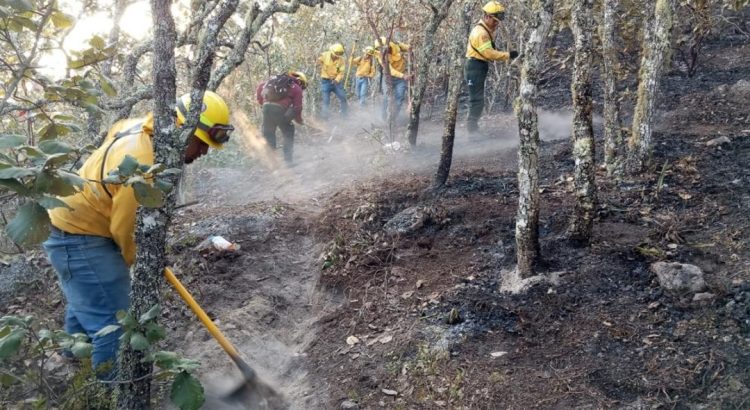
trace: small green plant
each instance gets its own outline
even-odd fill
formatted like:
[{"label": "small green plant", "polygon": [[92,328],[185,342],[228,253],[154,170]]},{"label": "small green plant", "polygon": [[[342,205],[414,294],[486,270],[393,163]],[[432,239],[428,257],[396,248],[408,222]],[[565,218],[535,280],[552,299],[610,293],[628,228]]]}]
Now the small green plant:
[{"label": "small green plant", "polygon": [[[93,348],[85,334],[69,334],[61,330],[38,329],[32,316],[4,316],[0,320],[0,384],[3,388],[0,394],[0,404],[23,399],[34,408],[58,407],[65,409],[105,409],[111,407],[112,391],[108,386],[126,381],[119,380],[107,381],[97,381],[89,359]],[[181,410],[192,410],[200,408],[205,400],[203,387],[191,373],[200,366],[197,361],[180,357],[177,353],[168,351],[154,351],[145,357],[160,369],[152,375],[154,379],[164,381],[172,380],[170,399]],[[133,316],[125,312],[118,312],[118,325],[106,326],[98,332],[97,336],[103,336],[122,329],[121,343],[128,343],[132,349],[142,351],[149,350],[166,336],[165,329],[155,321],[161,312],[157,304],[136,320]],[[81,361],[69,365],[77,367],[75,373],[53,374],[48,365],[54,354],[63,357],[64,352],[70,352]]]}]

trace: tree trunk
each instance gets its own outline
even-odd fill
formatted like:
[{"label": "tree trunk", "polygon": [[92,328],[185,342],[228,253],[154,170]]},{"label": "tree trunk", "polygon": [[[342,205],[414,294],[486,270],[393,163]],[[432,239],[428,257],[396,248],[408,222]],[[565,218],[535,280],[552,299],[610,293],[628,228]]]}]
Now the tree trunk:
[{"label": "tree trunk", "polygon": [[639,75],[639,82],[632,126],[628,145],[627,172],[633,174],[642,171],[648,163],[652,145],[652,129],[653,115],[659,83],[663,70],[670,57],[671,32],[673,24],[674,11],[676,7],[676,0],[656,0],[654,8],[654,18],[653,23],[648,22],[644,24],[653,24],[653,29],[647,31],[642,48],[643,53]]},{"label": "tree trunk", "polygon": [[604,95],[604,158],[608,175],[615,176],[622,174],[623,160],[623,139],[620,120],[617,87],[617,69],[619,64],[615,39],[616,16],[619,0],[604,0],[602,22],[600,29],[600,36],[602,40]]},{"label": "tree trunk", "polygon": [[539,209],[538,153],[539,149],[539,135],[536,103],[537,95],[537,86],[545,52],[545,46],[552,19],[553,7],[553,0],[533,0],[531,12],[532,20],[529,26],[529,37],[524,46],[524,59],[522,67],[519,91],[519,96],[514,106],[518,121],[520,142],[518,153],[519,170],[518,175],[519,203],[516,221],[517,269],[521,279],[533,276],[539,253],[538,227]]},{"label": "tree trunk", "polygon": [[[445,109],[441,156],[433,186],[434,189],[438,189],[444,186],[448,178],[451,166],[452,160],[459,95],[463,81],[462,68],[464,59],[463,56],[463,43],[455,41],[453,50],[452,65],[450,69],[449,80],[449,89],[447,97],[447,105]],[[473,1],[466,1],[459,20],[460,24],[457,28],[455,38],[466,38],[469,34],[473,5]]]},{"label": "tree trunk", "polygon": [[573,156],[575,161],[574,176],[575,194],[576,200],[568,231],[568,235],[571,240],[584,243],[589,241],[591,234],[596,208],[595,163],[594,159],[595,149],[592,121],[591,66],[593,59],[592,39],[593,21],[592,11],[594,0],[574,0],[572,15],[572,24],[575,46],[575,57],[572,86],[572,96],[574,113],[573,124]]},{"label": "tree trunk", "polygon": [[[187,142],[197,123],[203,104],[191,104],[187,121],[179,130],[175,126],[176,74],[174,52],[176,41],[174,22],[170,10],[171,0],[152,0],[152,12],[156,28],[154,36],[154,89],[161,91],[155,94],[154,116],[155,126],[153,140],[156,163],[164,164],[168,168],[181,168],[184,163],[184,154]],[[138,246],[131,293],[131,313],[136,319],[161,300],[159,291],[163,282],[163,271],[166,258],[166,238],[176,202],[176,189],[167,195],[163,208],[139,208],[136,224],[136,242]],[[192,62],[193,70],[190,75],[192,80],[191,102],[202,101],[204,91],[209,83],[219,32],[237,7],[239,0],[228,0],[222,4],[208,23],[200,39],[196,57]],[[143,360],[146,352],[135,351],[126,346],[122,351],[120,367],[122,379],[133,382],[120,385],[117,409],[146,409],[150,407],[150,389],[152,364]],[[174,187],[179,185],[180,175],[162,177]]]},{"label": "tree trunk", "polygon": [[433,52],[434,48],[434,40],[435,34],[441,23],[446,17],[454,0],[443,0],[439,8],[432,8],[432,16],[425,32],[425,41],[423,45],[417,61],[418,72],[415,75],[415,85],[412,98],[409,122],[407,126],[407,138],[411,147],[415,147],[419,128],[421,106],[427,85],[430,63],[434,58]]},{"label": "tree trunk", "polygon": [[[169,0],[151,0],[151,5],[154,24],[154,58],[153,67],[154,89],[161,91],[154,95],[154,119],[155,123],[153,139],[156,162],[165,164],[169,168],[181,168],[183,160],[184,142],[175,138],[175,125],[174,104],[176,92],[176,79],[174,54],[176,33]],[[131,314],[137,319],[149,309],[160,302],[160,291],[163,281],[162,270],[164,266],[165,254],[166,233],[174,205],[175,197],[173,190],[163,208],[140,208],[137,216],[136,229],[137,256],[131,291]],[[150,409],[151,389],[151,378],[146,376],[152,372],[153,363],[144,361],[144,352],[132,350],[129,346],[125,346],[120,355],[120,379],[136,381],[119,385],[119,393],[117,397],[117,409]]]}]

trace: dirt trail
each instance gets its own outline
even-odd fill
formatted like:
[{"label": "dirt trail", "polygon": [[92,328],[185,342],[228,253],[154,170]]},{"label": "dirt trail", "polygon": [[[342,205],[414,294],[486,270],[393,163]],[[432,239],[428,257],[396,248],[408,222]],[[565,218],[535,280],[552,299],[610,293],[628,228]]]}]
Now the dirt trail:
[{"label": "dirt trail", "polygon": [[[246,170],[206,168],[191,173],[187,201],[199,200],[200,204],[181,212],[175,225],[173,250],[190,287],[197,290],[198,298],[226,334],[266,381],[277,387],[293,409],[321,408],[327,399],[326,386],[310,378],[305,351],[316,338],[319,320],[341,305],[334,295],[317,291],[322,247],[313,237],[308,227],[321,211],[325,196],[351,184],[377,178],[388,178],[405,173],[431,172],[439,157],[441,124],[425,123],[422,128],[420,150],[414,153],[384,149],[386,142],[373,140],[361,129],[334,130],[328,140],[318,142],[303,137],[296,148],[297,165],[290,169],[280,166],[275,169],[265,168],[272,163],[266,160]],[[202,361],[202,378],[210,395],[220,395],[231,388],[240,378],[230,361],[184,308],[180,306],[181,316],[178,320],[188,330],[183,334],[178,331],[175,344],[186,356]],[[492,127],[497,138],[469,141],[460,131],[456,144],[457,167],[463,162],[503,160],[512,164],[515,160],[515,124],[509,116],[499,116],[494,119],[503,127]],[[191,255],[195,242],[212,235],[220,235],[241,245],[240,251],[233,255]],[[550,113],[543,116],[542,131],[544,139],[555,139],[567,136],[569,113]]]}]

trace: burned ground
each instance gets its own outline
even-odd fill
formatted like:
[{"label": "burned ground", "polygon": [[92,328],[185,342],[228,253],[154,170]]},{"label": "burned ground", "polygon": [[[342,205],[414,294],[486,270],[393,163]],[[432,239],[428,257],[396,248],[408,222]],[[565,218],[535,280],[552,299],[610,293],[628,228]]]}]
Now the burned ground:
[{"label": "burned ground", "polygon": [[[459,131],[456,159],[448,185],[440,193],[429,192],[439,139],[440,124],[425,124],[420,152],[384,151],[380,143],[362,139],[359,127],[333,143],[330,151],[311,151],[326,140],[301,137],[297,149],[301,164],[291,170],[205,168],[191,174],[190,199],[201,202],[179,211],[169,237],[169,262],[186,286],[264,379],[280,389],[292,408],[562,408],[746,408],[750,390],[750,261],[748,212],[750,201],[748,98],[749,46],[745,43],[708,43],[706,65],[693,79],[672,71],[665,79],[651,168],[638,177],[616,181],[598,172],[599,207],[591,245],[575,247],[563,238],[572,206],[572,161],[568,139],[543,141],[541,160],[541,269],[558,279],[556,284],[538,284],[522,295],[500,293],[501,272],[515,265],[514,222],[517,200],[513,122],[505,114],[484,119],[501,139],[472,141]],[[164,319],[169,336],[166,346],[203,362],[199,375],[215,396],[230,388],[237,377],[232,364],[173,292],[165,288]],[[36,278],[5,299],[2,312],[62,318],[63,301],[43,256],[31,254],[12,268],[36,272]],[[654,261],[693,263],[704,270],[709,294],[702,300],[664,292],[649,267]],[[241,246],[236,252],[198,251],[195,247],[211,235],[220,235]],[[566,99],[566,90],[550,94]]]}]

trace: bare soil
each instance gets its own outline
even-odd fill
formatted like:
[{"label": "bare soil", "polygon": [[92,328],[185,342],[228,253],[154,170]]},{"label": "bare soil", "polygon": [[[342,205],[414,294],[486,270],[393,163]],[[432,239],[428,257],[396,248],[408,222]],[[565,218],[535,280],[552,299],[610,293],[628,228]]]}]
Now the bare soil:
[{"label": "bare soil", "polygon": [[[750,225],[750,170],[746,164],[750,149],[750,91],[741,83],[750,71],[750,47],[745,43],[712,42],[706,50],[710,62],[692,79],[673,71],[665,81],[651,169],[638,177],[619,181],[597,174],[599,208],[591,245],[577,248],[562,238],[572,209],[572,164],[567,113],[552,112],[546,119],[541,164],[542,209],[540,223],[542,270],[559,278],[557,284],[539,284],[518,296],[499,292],[500,273],[515,266],[514,221],[517,203],[515,125],[507,113],[484,119],[490,138],[470,141],[459,129],[456,159],[448,186],[436,196],[428,192],[440,144],[439,124],[425,124],[419,151],[409,152],[383,149],[389,140],[372,136],[365,120],[350,128],[300,136],[297,151],[298,165],[288,170],[257,153],[258,164],[249,169],[207,168],[190,171],[188,201],[200,202],[179,212],[170,237],[170,263],[199,302],[267,382],[277,388],[291,408],[501,408],[747,408],[750,404]],[[221,408],[212,398],[230,390],[240,378],[230,361],[171,290],[165,289],[165,322],[169,328],[168,346],[204,363],[200,374],[212,397],[205,408]],[[662,260],[695,264],[703,270],[712,297],[702,301],[663,292],[649,266]],[[0,311],[61,317],[61,299],[42,257],[34,260],[43,277],[17,293]],[[427,217],[407,234],[389,235],[383,227],[401,211],[414,206],[424,207]],[[195,246],[213,234],[241,245],[237,252],[198,251]],[[730,142],[708,147],[706,142],[722,135]]]}]

